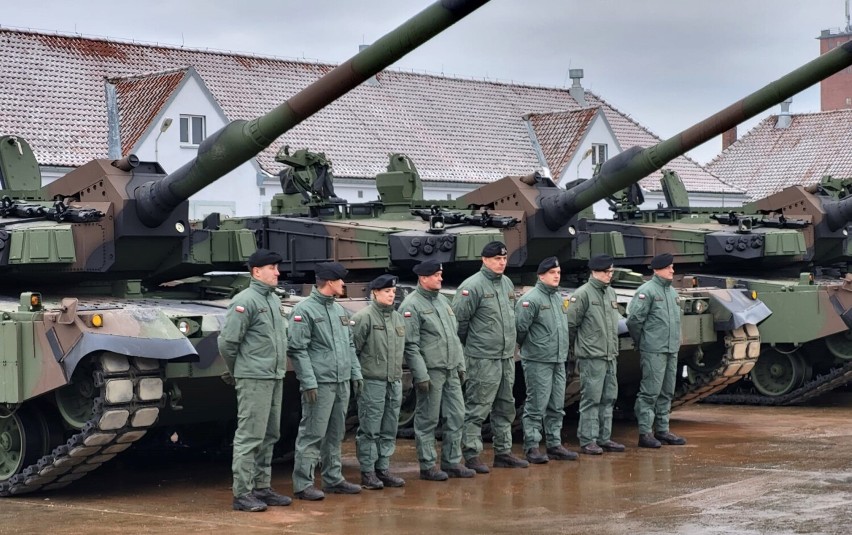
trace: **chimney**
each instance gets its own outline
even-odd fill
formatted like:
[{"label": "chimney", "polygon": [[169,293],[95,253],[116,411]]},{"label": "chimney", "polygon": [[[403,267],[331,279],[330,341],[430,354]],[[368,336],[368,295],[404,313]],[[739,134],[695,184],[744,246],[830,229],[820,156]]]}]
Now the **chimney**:
[{"label": "chimney", "polygon": [[584,77],[584,69],[569,69],[569,76],[573,81],[572,85],[569,89],[569,93],[581,107],[586,107],[587,103],[585,97],[585,92],[579,81]]},{"label": "chimney", "polygon": [[735,142],[737,141],[737,126],[735,126],[730,129],[726,131],[722,134],[722,149],[723,151]]},{"label": "chimney", "polygon": [[[375,86],[380,86],[380,82],[378,80],[375,75],[366,80],[365,83],[366,85]],[[371,45],[361,44],[363,45],[359,45],[359,53],[370,46]]]},{"label": "chimney", "polygon": [[791,125],[792,119],[789,110],[790,106],[792,102],[792,97],[780,103],[781,111],[777,117],[775,128],[780,129],[785,129]]}]

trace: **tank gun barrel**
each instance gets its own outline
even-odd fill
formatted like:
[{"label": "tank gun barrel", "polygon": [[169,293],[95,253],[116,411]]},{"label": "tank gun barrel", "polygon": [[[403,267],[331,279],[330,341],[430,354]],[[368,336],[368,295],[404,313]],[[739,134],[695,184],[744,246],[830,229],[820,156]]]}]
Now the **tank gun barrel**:
[{"label": "tank gun barrel", "polygon": [[837,201],[823,200],[822,207],[826,214],[826,221],[828,226],[831,231],[836,231],[847,225],[852,219],[852,197]]},{"label": "tank gun barrel", "polygon": [[711,116],[668,139],[648,148],[634,147],[617,155],[603,164],[598,175],[567,191],[561,191],[542,199],[540,204],[547,227],[555,231],[562,227],[575,215],[585,208],[637,182],[679,156],[748,119],[789,98],[812,85],[852,65],[852,42],[848,42],[815,59]]},{"label": "tank gun barrel", "polygon": [[161,180],[144,183],[136,190],[137,212],[141,221],[148,227],[156,227],[166,220],[173,209],[192,195],[258,154],[281,135],[398,60],[405,55],[485,4],[489,0],[439,0],[342,64],[338,66],[265,115],[251,120],[235,120],[203,141],[195,158]]}]

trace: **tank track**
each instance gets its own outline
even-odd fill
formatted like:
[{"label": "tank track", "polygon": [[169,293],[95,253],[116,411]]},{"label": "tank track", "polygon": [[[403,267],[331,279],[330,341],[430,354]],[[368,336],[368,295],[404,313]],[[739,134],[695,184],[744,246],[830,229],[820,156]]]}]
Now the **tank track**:
[{"label": "tank track", "polygon": [[748,324],[725,334],[724,340],[725,350],[722,355],[719,365],[712,369],[704,371],[696,375],[692,382],[683,381],[676,389],[671,405],[672,409],[682,407],[702,400],[740,380],[749,373],[757,361],[760,351],[760,338],[757,326],[752,324]]},{"label": "tank track", "polygon": [[704,403],[723,404],[737,404],[771,406],[793,405],[802,403],[840,387],[852,381],[852,360],[843,366],[836,368],[828,373],[818,376],[799,388],[782,396],[767,396],[757,393],[746,393],[716,394],[705,400]]},{"label": "tank track", "polygon": [[136,441],[146,434],[147,430],[156,423],[162,403],[164,371],[158,360],[107,353],[95,359],[94,384],[99,390],[93,402],[93,417],[84,424],[80,430],[61,445],[0,485],[0,496],[18,495],[32,492],[60,489],[83,477],[131,446]]}]

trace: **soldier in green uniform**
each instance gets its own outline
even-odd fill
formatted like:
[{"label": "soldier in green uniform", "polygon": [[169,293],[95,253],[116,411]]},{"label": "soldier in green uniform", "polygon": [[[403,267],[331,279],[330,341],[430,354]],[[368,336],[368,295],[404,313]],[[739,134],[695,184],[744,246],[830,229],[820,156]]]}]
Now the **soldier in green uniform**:
[{"label": "soldier in green uniform", "polygon": [[[399,308],[404,318],[406,339],[404,355],[405,362],[412,374],[416,389],[416,403],[414,426],[421,480],[444,481],[449,477],[466,478],[473,477],[476,473],[462,465],[461,441],[464,418],[464,404],[462,385],[465,379],[465,366],[462,347],[457,335],[458,326],[449,300],[439,293],[442,283],[442,266],[438,261],[427,260],[412,268],[418,278],[418,289],[406,296]],[[443,433],[440,470],[436,466],[437,458],[435,432],[441,415],[443,415]]]},{"label": "soldier in green uniform", "polygon": [[677,357],[681,340],[681,309],[679,305],[677,292],[671,286],[674,273],[673,255],[665,253],[654,257],[650,265],[654,272],[652,279],[641,285],[628,306],[627,326],[635,345],[639,348],[642,376],[639,393],[634,406],[639,428],[639,447],[650,448],[660,448],[662,443],[673,445],[684,445],[687,441],[669,431],[669,418],[676,379]]},{"label": "soldier in green uniform", "polygon": [[580,415],[578,427],[578,436],[583,454],[600,455],[603,451],[620,452],[626,450],[623,445],[611,440],[612,411],[618,392],[617,376],[618,334],[618,324],[621,317],[618,310],[616,294],[610,285],[613,274],[613,259],[607,255],[597,255],[590,259],[588,266],[592,277],[570,297],[568,311],[568,323],[575,340],[574,353],[578,361],[581,386]]},{"label": "soldier in green uniform", "polygon": [[331,493],[358,494],[361,487],[345,480],[342,474],[340,450],[345,431],[345,420],[350,394],[350,383],[357,397],[363,385],[361,367],[356,355],[349,316],[335,298],[344,295],[344,278],[348,272],[339,262],[318,263],[315,270],[317,283],[309,297],[295,306],[291,314],[288,353],[299,381],[302,394],[302,415],[296,440],[293,481],[296,498],[307,500],[322,500],[325,494],[314,487],[314,471],[318,462],[322,462],[323,491]]},{"label": "soldier in green uniform", "polygon": [[[546,463],[552,458],[558,460],[575,460],[579,456],[574,452],[567,450],[561,443],[561,433],[563,420],[566,382],[566,362],[569,349],[569,332],[567,320],[567,309],[558,291],[561,271],[557,257],[548,257],[540,263],[537,271],[539,280],[533,288],[521,297],[515,308],[517,335],[527,394],[522,417],[524,436],[524,449],[528,462],[536,464]],[[546,441],[546,453],[539,452],[539,444],[543,437]]]},{"label": "soldier in green uniform", "polygon": [[392,487],[404,486],[405,480],[391,474],[389,470],[389,461],[395,449],[396,439],[402,395],[402,368],[405,339],[405,330],[402,315],[393,308],[398,277],[385,274],[371,281],[369,288],[372,297],[370,305],[354,314],[354,343],[364,379],[364,388],[357,400],[359,425],[356,437],[356,450],[361,470],[361,486],[367,489],[381,489],[385,486]]},{"label": "soldier in green uniform", "polygon": [[515,300],[513,283],[503,275],[507,261],[507,248],[502,242],[494,241],[484,247],[481,254],[483,265],[480,272],[468,278],[460,285],[453,299],[453,307],[459,326],[459,338],[464,346],[464,352],[469,378],[465,386],[465,422],[463,438],[463,452],[466,466],[480,473],[489,473],[489,467],[478,457],[483,450],[482,435],[482,424],[489,415],[493,434],[494,453],[493,467],[526,468],[530,463],[511,454],[511,426],[515,416],[513,389],[515,374],[514,354],[516,343],[516,330],[514,310]]},{"label": "soldier in green uniform", "polygon": [[274,292],[278,282],[278,265],[283,259],[277,253],[264,249],[259,249],[247,259],[252,278],[249,287],[234,297],[225,317],[225,322],[217,341],[219,350],[229,370],[222,377],[227,383],[235,385],[238,409],[238,423],[233,442],[233,509],[253,512],[264,511],[268,505],[287,506],[292,500],[275,492],[271,487],[271,463],[274,444],[279,440],[284,375],[286,371],[287,340],[286,327],[280,299]]}]

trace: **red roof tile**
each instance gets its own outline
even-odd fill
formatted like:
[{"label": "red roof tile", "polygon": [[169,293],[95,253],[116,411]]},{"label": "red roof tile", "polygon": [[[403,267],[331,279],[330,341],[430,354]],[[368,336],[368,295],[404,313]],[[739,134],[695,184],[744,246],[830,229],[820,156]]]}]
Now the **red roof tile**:
[{"label": "red roof tile", "polygon": [[150,128],[152,122],[186,75],[188,68],[174,71],[170,71],[134,77],[111,79],[116,88],[120,121],[120,131],[122,154],[129,154],[143,133]]},{"label": "red roof tile", "polygon": [[[509,175],[526,174],[540,167],[522,117],[527,114],[580,109],[567,90],[433,76],[386,70],[378,75],[379,85],[364,84],[284,135],[257,157],[262,168],[274,174],[282,167],[273,158],[282,144],[324,152],[334,161],[336,177],[370,177],[385,170],[387,153],[402,152],[414,159],[423,179],[482,183]],[[26,136],[42,165],[79,166],[91,159],[107,157],[107,124],[104,79],[123,78],[193,66],[229,119],[252,119],[272,109],[325,73],[334,66],[244,55],[0,29],[0,132]],[[122,129],[123,146],[128,147],[144,130],[145,117],[153,117],[175,78],[141,81],[138,88],[122,87],[124,115]],[[656,143],[658,138],[593,94],[586,93],[591,106],[601,107],[623,148]],[[735,191],[684,157],[669,165],[680,173],[689,191]],[[649,189],[660,189],[652,180]]]}]

